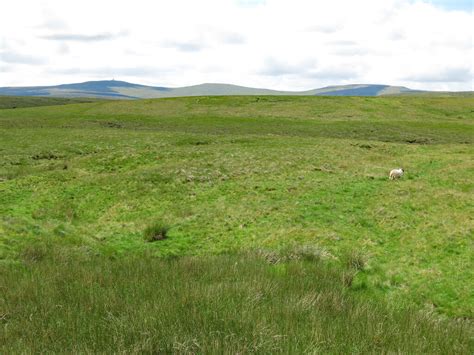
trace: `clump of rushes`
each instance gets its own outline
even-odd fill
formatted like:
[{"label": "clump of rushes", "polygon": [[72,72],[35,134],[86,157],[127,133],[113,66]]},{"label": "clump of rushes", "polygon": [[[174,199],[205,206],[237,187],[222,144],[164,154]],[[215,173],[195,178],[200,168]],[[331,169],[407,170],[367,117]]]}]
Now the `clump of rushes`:
[{"label": "clump of rushes", "polygon": [[352,269],[357,271],[361,271],[365,268],[367,261],[366,263],[366,258],[363,254],[358,251],[352,251],[348,253],[347,253],[345,257],[345,262],[346,266],[348,269]]},{"label": "clump of rushes", "polygon": [[165,239],[167,238],[167,234],[170,228],[170,227],[160,222],[158,222],[154,224],[147,227],[144,232],[144,238],[146,242],[153,242]]},{"label": "clump of rushes", "polygon": [[351,287],[356,276],[360,272],[364,270],[367,264],[366,256],[357,250],[352,250],[343,255],[343,261],[345,269],[342,273],[342,281],[343,285],[347,287]]}]

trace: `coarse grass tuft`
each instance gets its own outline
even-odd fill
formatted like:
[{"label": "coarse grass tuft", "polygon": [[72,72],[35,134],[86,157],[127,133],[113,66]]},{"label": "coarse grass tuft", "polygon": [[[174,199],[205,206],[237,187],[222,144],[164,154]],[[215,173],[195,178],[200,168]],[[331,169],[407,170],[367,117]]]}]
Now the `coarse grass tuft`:
[{"label": "coarse grass tuft", "polygon": [[170,228],[168,225],[164,224],[161,222],[157,222],[147,227],[144,232],[144,238],[146,242],[153,242],[166,239],[168,236],[168,232]]},{"label": "coarse grass tuft", "polygon": [[349,269],[360,271],[364,270],[365,267],[367,263],[367,258],[364,254],[359,251],[350,251],[344,255],[345,266]]},{"label": "coarse grass tuft", "polygon": [[32,263],[40,261],[44,259],[48,254],[48,247],[49,246],[44,243],[34,243],[23,248],[20,255],[21,256],[21,260],[26,263]]}]

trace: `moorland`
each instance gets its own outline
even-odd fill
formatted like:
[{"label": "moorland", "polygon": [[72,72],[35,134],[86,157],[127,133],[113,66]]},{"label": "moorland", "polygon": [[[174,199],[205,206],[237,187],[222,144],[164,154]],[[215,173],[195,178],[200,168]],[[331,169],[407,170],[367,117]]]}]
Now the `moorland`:
[{"label": "moorland", "polygon": [[[22,106],[20,98],[2,99],[0,114],[0,272],[0,352],[96,352],[105,351],[128,352],[389,352],[472,353],[474,268],[473,250],[474,102],[472,97],[409,96],[379,97],[316,97],[258,96],[192,97],[122,101],[56,102],[50,107],[30,101]],[[396,166],[405,168],[404,178],[390,182],[387,173]]]}]

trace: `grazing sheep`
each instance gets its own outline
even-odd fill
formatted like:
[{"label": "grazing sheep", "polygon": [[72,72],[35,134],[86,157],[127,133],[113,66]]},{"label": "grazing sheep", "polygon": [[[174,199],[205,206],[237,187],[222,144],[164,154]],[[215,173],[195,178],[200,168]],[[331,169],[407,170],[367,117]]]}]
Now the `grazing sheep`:
[{"label": "grazing sheep", "polygon": [[404,169],[402,168],[397,168],[399,169],[395,169],[391,170],[389,175],[389,179],[392,180],[398,179],[402,177],[404,173]]}]

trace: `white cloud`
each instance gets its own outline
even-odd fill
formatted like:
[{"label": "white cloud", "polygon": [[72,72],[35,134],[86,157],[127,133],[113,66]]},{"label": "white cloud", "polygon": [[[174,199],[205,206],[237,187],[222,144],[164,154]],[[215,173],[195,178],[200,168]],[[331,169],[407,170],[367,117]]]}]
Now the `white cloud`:
[{"label": "white cloud", "polygon": [[404,78],[405,80],[417,83],[423,83],[438,84],[447,85],[451,83],[459,84],[466,83],[471,85],[471,91],[472,89],[472,79],[473,75],[472,68],[452,65],[445,67],[441,70],[439,70],[435,67],[420,68],[419,67],[417,71],[413,71],[411,74]]},{"label": "white cloud", "polygon": [[179,86],[210,82],[223,82],[250,86],[289,90],[300,90],[347,83],[378,83],[408,86],[415,89],[472,90],[474,73],[473,32],[474,15],[470,12],[437,7],[427,0],[334,0],[330,1],[306,0],[203,0],[146,1],[105,0],[101,1],[18,0],[0,2],[0,86],[21,85],[41,85],[111,78],[161,86]]},{"label": "white cloud", "polygon": [[124,32],[120,33],[92,33],[88,34],[80,33],[55,33],[38,37],[41,39],[61,41],[81,41],[86,42],[101,41],[105,41],[114,39],[127,35]]},{"label": "white cloud", "polygon": [[0,51],[0,58],[2,62],[12,64],[23,64],[36,65],[45,63],[46,61],[45,59],[40,57],[36,57],[32,55],[19,53],[12,51]]}]

